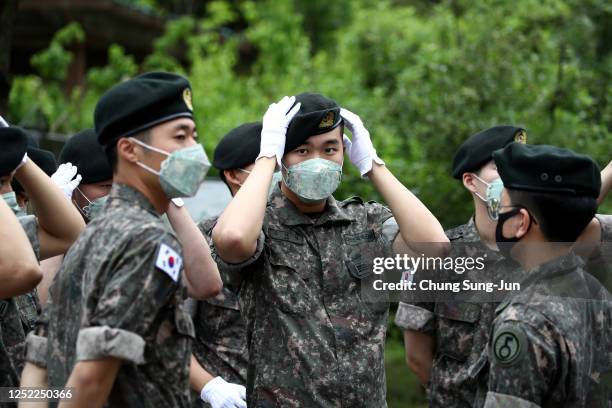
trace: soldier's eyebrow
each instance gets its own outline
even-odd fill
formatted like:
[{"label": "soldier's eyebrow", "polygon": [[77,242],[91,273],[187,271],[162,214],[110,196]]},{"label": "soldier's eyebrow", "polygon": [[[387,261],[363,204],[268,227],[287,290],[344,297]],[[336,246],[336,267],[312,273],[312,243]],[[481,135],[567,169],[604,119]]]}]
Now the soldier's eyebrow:
[{"label": "soldier's eyebrow", "polygon": [[197,128],[195,125],[193,126],[190,125],[185,123],[180,123],[175,126],[175,130],[182,130],[194,132],[194,133],[197,132]]}]

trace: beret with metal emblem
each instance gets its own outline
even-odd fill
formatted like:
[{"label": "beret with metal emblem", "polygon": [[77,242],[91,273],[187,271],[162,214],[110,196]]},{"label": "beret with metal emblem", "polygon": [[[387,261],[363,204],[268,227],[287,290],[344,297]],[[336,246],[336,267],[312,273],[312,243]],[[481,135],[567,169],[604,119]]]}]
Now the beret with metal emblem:
[{"label": "beret with metal emblem", "polygon": [[578,154],[568,149],[547,145],[525,145],[517,143],[513,143],[493,153],[493,158],[497,166],[498,172],[506,188],[510,189],[546,193],[598,197],[601,189],[601,179],[599,167],[589,156]]},{"label": "beret with metal emblem", "polygon": [[527,143],[527,134],[525,129],[519,127],[507,125],[495,126],[477,133],[469,137],[459,148],[454,156],[452,170],[452,176],[457,179],[461,180],[463,173],[476,171],[492,159],[492,153],[496,150],[500,149],[511,143],[515,142],[523,144]]},{"label": "beret with metal emblem", "polygon": [[214,151],[213,166],[220,170],[235,169],[250,165],[255,162],[260,150],[260,146],[262,126],[262,122],[254,122],[241,125],[229,131],[219,142]]},{"label": "beret with metal emblem", "polygon": [[340,114],[340,107],[335,101],[317,93],[302,93],[296,96],[296,104],[301,103],[300,109],[292,120],[288,128],[284,153],[290,152],[305,142],[309,137],[329,132],[339,126],[342,122],[342,118]]},{"label": "beret with metal emblem", "polygon": [[92,128],[81,131],[75,134],[67,141],[59,155],[59,163],[62,164],[70,162],[77,167],[79,173],[82,177],[81,184],[91,184],[112,179],[113,175],[112,169],[108,161],[103,148],[98,142],[95,130]]},{"label": "beret with metal emblem", "polygon": [[183,117],[193,118],[192,96],[190,83],[187,79],[179,75],[163,72],[151,72],[143,74],[114,86],[101,97],[96,106],[94,114],[95,128],[99,143],[104,146],[112,146],[119,138],[133,135],[167,121]]},{"label": "beret with metal emblem", "polygon": [[27,150],[28,141],[28,137],[25,131],[20,128],[10,126],[12,127],[4,127],[0,128],[0,176],[6,176],[16,169],[21,162]]}]

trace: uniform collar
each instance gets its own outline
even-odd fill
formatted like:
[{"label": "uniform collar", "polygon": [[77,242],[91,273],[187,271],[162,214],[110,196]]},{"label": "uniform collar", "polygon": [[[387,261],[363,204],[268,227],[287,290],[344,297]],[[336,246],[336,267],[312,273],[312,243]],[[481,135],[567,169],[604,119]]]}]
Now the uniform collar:
[{"label": "uniform collar", "polygon": [[333,196],[328,197],[325,209],[318,218],[308,216],[300,211],[283,193],[280,187],[281,183],[279,182],[274,187],[269,199],[268,206],[273,209],[275,213],[282,223],[288,226],[305,225],[321,225],[327,222],[349,222],[355,219],[337,205],[338,203]]},{"label": "uniform collar", "polygon": [[521,284],[522,289],[538,281],[549,278],[566,274],[571,272],[584,265],[584,261],[571,250],[568,254],[554,259],[538,266],[529,272],[528,272],[526,277]]},{"label": "uniform collar", "polygon": [[475,224],[475,214],[469,220],[466,226],[466,231],[465,235],[470,237],[474,237],[478,241],[478,245],[480,246],[483,254],[486,254],[488,261],[498,261],[504,259],[504,258],[499,251],[496,251],[490,248],[483,242]]},{"label": "uniform collar", "polygon": [[136,204],[144,210],[153,213],[155,216],[159,216],[153,205],[146,196],[134,188],[124,184],[114,183],[109,194],[109,201],[115,203],[119,206],[132,206],[132,204]]}]

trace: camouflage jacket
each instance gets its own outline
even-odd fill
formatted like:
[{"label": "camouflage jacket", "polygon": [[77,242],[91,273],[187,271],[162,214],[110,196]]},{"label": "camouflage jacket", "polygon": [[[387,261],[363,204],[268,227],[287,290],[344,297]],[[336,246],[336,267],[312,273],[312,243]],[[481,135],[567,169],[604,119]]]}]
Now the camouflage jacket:
[{"label": "camouflage jacket", "polygon": [[539,407],[612,407],[612,390],[610,386],[612,379],[612,297],[595,278],[584,270],[584,260],[571,253],[540,266],[529,273],[527,278],[522,282],[521,292],[499,305],[488,347],[490,370],[485,408],[500,407],[534,408]]},{"label": "camouflage jacket", "polygon": [[[230,284],[222,268],[219,269],[224,283],[222,293],[213,298],[197,302],[194,319],[195,335],[193,346],[193,354],[201,365],[214,376],[220,376],[229,382],[244,385],[246,384],[248,358],[248,353],[246,345],[246,331],[245,324],[240,311],[237,289]],[[210,237],[218,216],[199,222],[198,227],[211,245]],[[203,403],[198,396],[195,400],[195,406],[201,406]]]},{"label": "camouflage jacket", "polygon": [[[31,313],[32,309],[19,309],[20,303],[16,300],[19,298],[23,299],[31,294],[27,294],[15,298],[0,300],[0,386],[18,386],[19,382],[19,377],[24,364],[26,337],[27,333],[31,329],[30,322],[24,320],[25,314],[21,312]],[[29,215],[18,218],[34,250],[36,257],[39,258],[38,224],[36,219],[33,215]],[[34,306],[34,314],[38,310]]]},{"label": "camouflage jacket", "polygon": [[[431,334],[435,342],[434,358],[427,390],[430,407],[481,407],[485,398],[477,399],[478,382],[486,379],[486,367],[479,359],[487,343],[492,322],[495,316],[496,303],[466,302],[447,302],[439,301],[428,303],[408,303],[400,302],[395,319],[396,325],[404,330],[412,330]],[[452,244],[463,243],[474,243],[474,245],[453,245],[451,256],[479,256],[486,255],[485,271],[498,272],[518,268],[517,263],[504,259],[499,253],[487,247],[481,240],[472,217],[468,223],[445,232]]]},{"label": "camouflage jacket", "polygon": [[[277,184],[268,202],[261,236],[254,256],[255,262],[246,267],[235,268],[244,279],[240,292],[241,306],[246,321],[249,358],[247,385],[247,402],[249,407],[386,407],[386,386],[384,364],[384,343],[388,310],[388,302],[364,303],[360,291],[362,279],[372,274],[373,257],[391,256],[391,245],[398,230],[389,210],[381,205],[354,198],[339,202],[330,197],[323,213],[312,216],[301,213],[282,193]],[[219,259],[226,269],[233,267]]]},{"label": "camouflage jacket", "polygon": [[175,236],[165,225],[145,196],[127,185],[115,184],[102,214],[88,224],[85,230],[67,253],[49,291],[49,298],[39,334],[47,337],[32,336],[28,337],[28,361],[44,362],[46,353],[50,386],[64,386],[76,362],[111,356],[124,360],[107,401],[107,406],[154,407],[166,406],[185,407],[191,405],[188,378],[193,322],[183,307],[186,291],[182,277],[181,245]]}]

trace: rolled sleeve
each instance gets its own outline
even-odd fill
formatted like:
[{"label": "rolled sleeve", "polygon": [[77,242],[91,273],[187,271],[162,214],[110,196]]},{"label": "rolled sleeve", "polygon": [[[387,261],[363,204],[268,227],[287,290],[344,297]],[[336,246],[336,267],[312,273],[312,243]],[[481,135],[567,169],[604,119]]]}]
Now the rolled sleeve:
[{"label": "rolled sleeve", "polygon": [[396,238],[400,230],[398,225],[394,217],[392,217],[387,219],[387,220],[383,222],[382,231],[383,236],[384,236],[388,243],[392,245]]},{"label": "rolled sleeve", "polygon": [[95,360],[107,357],[115,357],[136,364],[144,364],[144,359],[145,341],[141,336],[130,331],[103,326],[83,328],[79,331],[76,347],[76,361],[91,360]]},{"label": "rolled sleeve", "polygon": [[26,356],[26,361],[34,364],[40,367],[45,368],[47,367],[47,338],[30,332],[26,339],[26,345],[27,349]]},{"label": "rolled sleeve", "polygon": [[509,395],[492,392],[488,392],[485,402],[484,408],[540,408],[540,406],[524,399],[516,397]]},{"label": "rolled sleeve", "polygon": [[242,273],[244,269],[258,260],[263,252],[265,240],[265,235],[262,230],[257,240],[256,249],[252,256],[240,263],[229,263],[223,260],[218,254],[214,245],[211,245],[211,251],[213,258],[217,264],[218,268],[224,279],[224,283],[235,286],[239,286],[242,280],[243,280]]},{"label": "rolled sleeve", "polygon": [[422,332],[426,332],[433,331],[434,313],[431,311],[419,306],[407,303],[400,302],[398,308],[395,319],[395,324],[400,328],[404,330],[412,330]]}]

